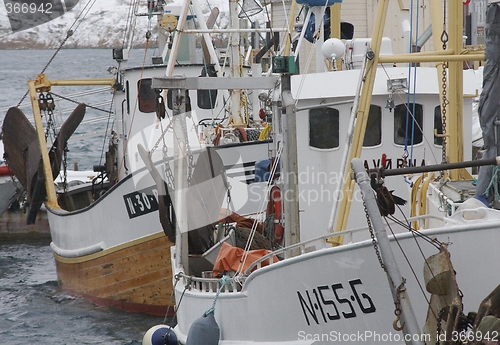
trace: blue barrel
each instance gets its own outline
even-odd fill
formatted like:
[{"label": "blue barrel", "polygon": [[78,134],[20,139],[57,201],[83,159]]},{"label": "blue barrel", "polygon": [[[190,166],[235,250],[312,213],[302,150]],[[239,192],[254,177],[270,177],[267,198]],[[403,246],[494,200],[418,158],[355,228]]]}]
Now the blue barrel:
[{"label": "blue barrel", "polygon": [[[265,182],[269,180],[271,171],[271,159],[267,158],[268,159],[263,159],[255,162],[255,174],[254,181],[257,182]],[[280,168],[279,163],[274,177],[278,177],[279,175]]]}]

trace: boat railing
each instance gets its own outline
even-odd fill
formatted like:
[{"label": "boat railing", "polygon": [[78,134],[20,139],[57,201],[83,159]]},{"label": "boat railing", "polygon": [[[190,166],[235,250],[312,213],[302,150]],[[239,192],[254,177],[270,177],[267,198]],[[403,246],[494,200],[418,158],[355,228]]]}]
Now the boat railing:
[{"label": "boat railing", "polygon": [[183,286],[189,286],[191,291],[204,292],[216,293],[222,287],[221,292],[226,293],[233,293],[238,291],[238,284],[233,277],[227,278],[225,284],[221,284],[221,279],[217,278],[209,277],[198,277],[187,275],[183,273],[180,273],[177,275],[182,281]]},{"label": "boat railing", "polygon": [[[368,227],[360,227],[358,228],[349,229],[333,233],[328,233],[324,235],[301,242],[285,247],[279,249],[275,251],[271,252],[252,263],[245,272],[245,276],[250,274],[253,270],[261,268],[266,260],[269,260],[269,264],[273,264],[279,261],[273,260],[273,258],[296,249],[300,249],[299,256],[306,253],[306,249],[311,243],[319,241],[320,245],[316,250],[325,248],[330,245],[325,242],[328,238],[345,235],[347,239],[347,243],[352,243],[353,241],[352,234],[363,231],[368,231]],[[444,222],[445,221],[445,217],[427,214],[428,215],[423,215],[407,218],[407,223],[410,224],[414,221],[422,222],[426,219],[437,219]]]},{"label": "boat railing", "polygon": [[441,208],[446,212],[447,216],[452,216],[456,212],[458,208],[462,203],[464,201],[457,202],[451,198],[446,195],[440,188],[432,184],[428,188],[433,191],[432,197],[433,196],[432,200],[437,203],[441,204]]},{"label": "boat railing", "polygon": [[[245,270],[243,275],[226,278],[225,284],[221,284],[221,279],[212,277],[211,271],[202,273],[202,277],[187,275],[181,272],[177,274],[177,278],[181,280],[183,286],[189,287],[190,291],[216,293],[220,288],[222,293],[235,293],[239,291],[242,284],[246,277],[253,271],[261,268],[264,266],[271,265],[281,261],[277,258],[288,252],[299,249],[299,256],[307,253],[306,249],[314,242],[322,243],[315,249],[318,250],[330,247],[326,240],[331,237],[344,235],[348,243],[353,243],[353,234],[364,231],[368,231],[368,227],[359,227],[338,232],[325,234],[320,236],[273,251],[255,261]],[[436,219],[444,222],[446,217],[427,214],[413,217],[406,218],[406,222],[410,224],[414,221],[422,222],[427,219]]]}]

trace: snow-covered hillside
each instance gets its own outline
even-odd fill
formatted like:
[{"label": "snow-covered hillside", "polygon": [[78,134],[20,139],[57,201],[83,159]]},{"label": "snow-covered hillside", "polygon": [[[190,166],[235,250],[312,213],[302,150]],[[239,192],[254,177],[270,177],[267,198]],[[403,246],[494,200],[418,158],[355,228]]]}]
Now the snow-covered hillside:
[{"label": "snow-covered hillside", "polygon": [[[70,28],[76,29],[73,35],[64,46],[68,48],[98,48],[121,47],[124,40],[124,35],[130,7],[132,0],[80,0],[72,10],[53,20],[30,29],[14,33],[11,28],[4,1],[0,0],[0,49],[35,48],[57,48],[65,37]],[[208,0],[199,0],[204,13],[208,15],[210,7],[218,6],[221,11],[219,18],[219,25],[223,27],[227,21],[227,1],[216,1],[210,0],[210,6]],[[146,40],[145,36],[148,28],[148,17],[138,17],[134,39],[134,46],[144,46]],[[88,8],[87,3],[95,2],[84,19],[74,23],[81,13],[85,13]],[[142,0],[139,11],[143,13],[147,12],[146,1]],[[156,18],[152,18],[151,27],[156,28]]]}]

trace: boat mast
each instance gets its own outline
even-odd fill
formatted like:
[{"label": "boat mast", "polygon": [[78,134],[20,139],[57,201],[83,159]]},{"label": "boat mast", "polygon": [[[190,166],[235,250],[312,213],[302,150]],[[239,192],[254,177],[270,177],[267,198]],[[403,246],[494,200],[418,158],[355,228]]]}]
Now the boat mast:
[{"label": "boat mast", "polygon": [[[446,133],[448,137],[446,144],[446,148],[448,155],[448,159],[451,163],[463,161],[463,87],[463,62],[459,61],[450,61],[448,64],[448,81],[449,95],[448,99],[449,103],[447,112],[446,125]],[[458,54],[461,52],[463,44],[463,3],[460,1],[448,1],[449,43],[449,49]],[[465,179],[472,180],[471,175],[464,169],[459,170],[454,170],[450,171],[450,178],[453,180]]]},{"label": "boat mast", "polygon": [[322,47],[324,43],[324,13],[326,8],[326,4],[325,6],[312,6],[310,9],[315,17],[315,27],[317,35],[314,45],[316,49],[315,51],[316,65],[316,72],[318,73],[325,72],[326,68],[325,67],[325,60],[321,51]]},{"label": "boat mast", "polygon": [[[181,42],[183,31],[187,20],[187,16],[189,8],[191,1],[189,0],[184,0],[180,13],[178,22],[177,24],[176,33],[173,40],[172,46],[167,64],[167,68],[165,72],[165,76],[172,76],[173,70],[175,66],[175,63]],[[162,58],[164,62],[169,51],[168,45],[166,45],[164,50],[162,53]]]},{"label": "boat mast", "polygon": [[130,17],[130,23],[129,21],[128,26],[126,34],[126,45],[124,50],[123,51],[123,58],[122,62],[125,64],[121,66],[124,67],[124,65],[128,64],[128,60],[130,52],[131,48],[132,50],[134,36],[136,29],[137,16],[139,15],[138,11],[139,5],[139,1],[137,0],[133,2],[132,7],[132,13],[135,14]]},{"label": "boat mast", "polygon": [[[176,137],[174,141],[174,169],[175,173],[174,177],[175,199],[176,225],[176,245],[177,267],[183,266],[185,274],[189,274],[188,235],[186,195],[188,185],[187,181],[188,171],[186,161],[186,152],[187,148],[186,144],[187,140],[186,125],[185,121],[187,112],[186,103],[186,89],[183,88],[173,89],[173,108],[174,136]],[[181,77],[182,80],[186,78]]]},{"label": "boat mast", "polygon": [[[340,19],[341,3],[337,2],[330,6],[330,38],[334,38],[341,39],[341,17]],[[342,61],[341,59],[337,59],[332,62],[337,65],[335,66],[331,66],[337,70],[341,70],[342,68]]]},{"label": "boat mast", "polygon": [[202,33],[203,39],[208,51],[210,58],[211,62],[214,66],[215,69],[218,74],[218,76],[222,76],[222,70],[219,63],[217,54],[213,45],[212,40],[208,31],[207,23],[205,22],[203,14],[200,6],[199,5],[198,0],[191,0],[192,6],[197,19],[198,19],[198,24],[201,30],[207,31]]},{"label": "boat mast", "polygon": [[[241,67],[240,60],[240,34],[232,32],[230,35],[230,50],[231,54],[230,59],[230,73],[231,77],[240,77],[240,71]],[[231,116],[230,123],[236,126],[242,126],[246,123],[241,114],[241,90],[232,90],[231,97]],[[229,5],[230,27],[233,29],[237,29],[239,25],[238,10],[238,0],[229,0]]]},{"label": "boat mast", "polygon": [[[354,138],[353,144],[349,154],[349,161],[360,156],[367,123],[376,72],[378,63],[381,44],[389,0],[380,0],[378,7],[376,19],[375,23],[377,23],[371,42],[370,46],[373,53],[373,58],[367,64],[373,68],[367,67],[366,80],[363,85],[353,138]],[[342,202],[337,213],[337,219],[335,227],[336,232],[340,231],[346,228],[351,203],[350,201],[354,188],[354,181],[346,178],[339,183],[343,183],[342,194]],[[337,240],[331,244],[335,245],[342,244],[342,239]],[[349,167],[346,167],[346,172],[343,176],[350,176]]]},{"label": "boat mast", "polygon": [[[288,246],[300,242],[300,230],[298,176],[297,139],[296,116],[296,111],[295,102],[291,93],[291,87],[290,74],[283,74],[281,78],[282,86],[282,101],[284,106],[282,112],[283,134],[283,156],[284,186],[284,190],[282,194],[285,223],[285,244]],[[285,254],[293,256],[298,253],[287,253]]]}]

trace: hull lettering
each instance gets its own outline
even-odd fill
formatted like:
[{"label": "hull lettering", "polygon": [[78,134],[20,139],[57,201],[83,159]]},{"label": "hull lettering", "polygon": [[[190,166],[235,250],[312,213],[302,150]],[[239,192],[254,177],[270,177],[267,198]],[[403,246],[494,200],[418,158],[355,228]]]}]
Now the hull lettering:
[{"label": "hull lettering", "polygon": [[158,193],[155,187],[150,187],[148,188],[123,195],[125,206],[130,219],[150,213],[158,210]]},{"label": "hull lettering", "polygon": [[367,314],[375,312],[376,308],[371,297],[367,294],[359,291],[361,288],[362,282],[360,278],[348,281],[348,287],[344,287],[343,283],[336,283],[329,285],[322,285],[312,289],[312,291],[306,290],[302,292],[297,290],[297,296],[307,325],[325,323],[341,319],[348,319],[357,317],[360,313]]}]

